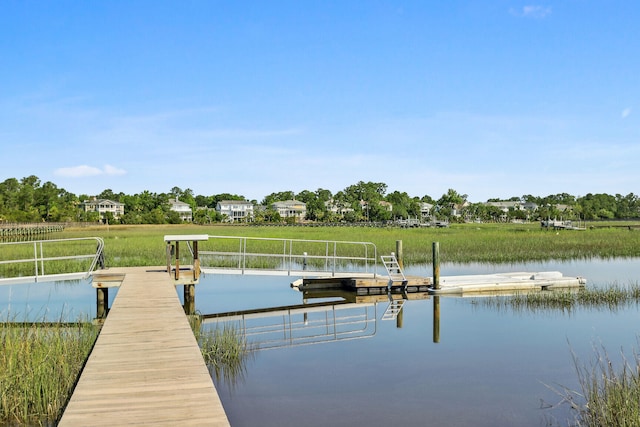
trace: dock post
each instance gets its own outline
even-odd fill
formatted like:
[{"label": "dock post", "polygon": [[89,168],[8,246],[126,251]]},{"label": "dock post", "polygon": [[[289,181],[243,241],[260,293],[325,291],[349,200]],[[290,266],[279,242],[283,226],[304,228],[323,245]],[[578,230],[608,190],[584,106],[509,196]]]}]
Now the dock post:
[{"label": "dock post", "polygon": [[96,305],[97,309],[96,314],[96,318],[100,319],[106,317],[108,310],[108,288],[96,288]]},{"label": "dock post", "polygon": [[434,280],[433,287],[435,289],[440,289],[440,276],[439,253],[439,242],[433,242],[432,248],[433,250],[433,282]]},{"label": "dock post", "polygon": [[397,240],[396,243],[396,259],[398,263],[399,268],[401,269],[405,268],[403,266],[403,244],[402,240]]},{"label": "dock post", "polygon": [[[194,240],[192,244],[193,246],[193,268],[194,270],[193,275],[194,281],[198,281],[199,280],[200,272],[200,261],[198,251],[198,241]],[[195,294],[195,289],[194,292]]]},{"label": "dock post", "polygon": [[191,315],[195,313],[195,284],[185,284],[183,287],[184,310],[186,315]]},{"label": "dock post", "polygon": [[439,296],[434,296],[433,299],[433,343],[440,343],[440,305]]}]

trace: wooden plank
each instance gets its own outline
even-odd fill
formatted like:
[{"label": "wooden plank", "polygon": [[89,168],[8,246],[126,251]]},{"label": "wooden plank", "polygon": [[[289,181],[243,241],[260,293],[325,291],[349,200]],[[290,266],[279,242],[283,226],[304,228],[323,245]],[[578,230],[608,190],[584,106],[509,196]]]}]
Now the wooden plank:
[{"label": "wooden plank", "polygon": [[111,269],[110,273],[126,275],[96,343],[60,422],[59,426],[107,426],[136,424],[155,425],[196,425],[229,426],[228,420],[181,305],[169,274],[159,268],[142,268]]}]

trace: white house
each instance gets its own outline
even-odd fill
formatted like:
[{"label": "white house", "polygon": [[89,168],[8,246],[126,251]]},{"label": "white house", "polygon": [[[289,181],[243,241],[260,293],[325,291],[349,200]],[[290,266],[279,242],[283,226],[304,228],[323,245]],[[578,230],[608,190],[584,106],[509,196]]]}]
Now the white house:
[{"label": "white house", "polygon": [[169,202],[170,206],[170,210],[176,212],[180,215],[181,220],[187,222],[191,222],[193,217],[191,208],[189,204],[183,202],[178,200],[177,196],[174,201],[172,198]]},{"label": "white house", "polygon": [[252,220],[254,216],[254,208],[253,203],[243,200],[225,200],[223,201],[219,201],[216,206],[216,211],[218,212],[230,222],[242,221],[246,222]]},{"label": "white house", "polygon": [[281,218],[288,218],[293,217],[299,220],[305,219],[306,213],[306,204],[303,202],[295,200],[286,200],[286,201],[273,202],[272,207],[277,211]]},{"label": "white house", "polygon": [[93,199],[89,200],[85,200],[81,205],[85,212],[98,212],[103,220],[107,212],[112,213],[113,217],[117,219],[124,215],[124,204],[106,199],[98,199],[94,197]]},{"label": "white house", "polygon": [[354,209],[345,204],[341,202],[336,202],[333,198],[325,202],[325,205],[328,211],[334,214],[342,216],[347,213],[354,212]]},{"label": "white house", "polygon": [[431,213],[434,206],[434,205],[429,203],[423,202],[420,203],[421,215],[423,219],[427,219],[431,217]]}]

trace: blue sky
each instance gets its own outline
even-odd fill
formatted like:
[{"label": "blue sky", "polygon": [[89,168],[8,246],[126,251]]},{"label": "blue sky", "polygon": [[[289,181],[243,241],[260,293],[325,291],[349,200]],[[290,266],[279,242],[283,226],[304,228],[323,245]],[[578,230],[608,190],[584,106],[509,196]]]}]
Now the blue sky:
[{"label": "blue sky", "polygon": [[574,0],[541,2],[489,0],[411,1],[63,1],[5,1],[0,6],[0,181],[34,175],[78,195],[99,193],[108,188],[122,193],[168,192],[175,186],[204,195],[231,193],[259,200],[272,192],[329,189],[334,193],[360,181],[386,182],[389,191],[405,191],[411,196],[429,195],[437,199],[451,187],[474,202],[525,195],[608,193],[640,194],[640,2]]}]

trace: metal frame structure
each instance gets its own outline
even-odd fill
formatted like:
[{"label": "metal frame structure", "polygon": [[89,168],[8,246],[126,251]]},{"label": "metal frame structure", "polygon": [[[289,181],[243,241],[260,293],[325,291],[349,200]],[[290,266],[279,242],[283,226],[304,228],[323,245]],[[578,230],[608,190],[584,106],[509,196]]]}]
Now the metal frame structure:
[{"label": "metal frame structure", "polygon": [[[227,274],[281,275],[296,276],[338,276],[342,273],[348,275],[354,275],[353,266],[359,266],[359,271],[355,271],[360,275],[376,277],[378,264],[377,247],[370,242],[334,241],[295,239],[265,238],[230,236],[210,236],[208,246],[215,246],[230,241],[235,241],[236,250],[200,250],[201,268],[204,273]],[[273,246],[274,243],[283,249],[277,253],[260,250],[259,246]],[[266,263],[271,263],[276,267],[256,267],[251,265],[251,261],[262,261]],[[347,264],[350,269],[340,267]],[[361,255],[351,255],[359,251]],[[347,248],[351,249],[349,253],[345,253]],[[323,253],[318,253],[320,248]]]},{"label": "metal frame structure", "polygon": [[[47,281],[55,281],[85,279],[89,277],[98,264],[103,253],[104,245],[103,239],[99,237],[88,237],[86,238],[76,238],[60,239],[40,240],[20,242],[0,242],[0,253],[3,247],[19,245],[29,245],[33,247],[33,256],[28,258],[12,259],[4,259],[0,260],[0,266],[4,265],[33,263],[33,275],[14,277],[0,277],[0,285],[11,284],[29,283]],[[45,247],[73,241],[96,241],[95,252],[82,254],[59,256],[46,256]],[[87,271],[55,274],[47,274],[45,270],[45,263],[67,260],[82,260],[84,259],[91,259],[91,263]]]}]

